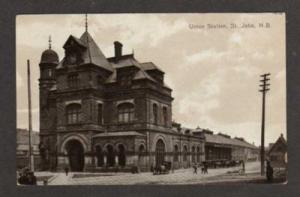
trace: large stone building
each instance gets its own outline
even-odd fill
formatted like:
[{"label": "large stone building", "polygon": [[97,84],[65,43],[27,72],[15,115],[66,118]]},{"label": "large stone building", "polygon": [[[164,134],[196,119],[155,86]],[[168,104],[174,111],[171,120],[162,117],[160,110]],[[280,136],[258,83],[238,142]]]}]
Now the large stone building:
[{"label": "large stone building", "polygon": [[204,160],[204,135],[195,135],[187,131],[183,132],[178,125],[172,123],[172,89],[164,83],[164,72],[152,62],[142,63],[135,59],[134,54],[122,54],[122,44],[114,41],[115,57],[106,58],[87,30],[78,38],[71,35],[64,44],[65,55],[60,61],[56,52],[50,47],[42,53],[40,64],[40,77],[39,81],[40,89],[40,149],[44,169],[61,170],[67,166],[73,171],[92,171],[112,169],[117,166],[124,169],[128,169],[132,166],[139,166],[141,170],[150,170],[151,165],[158,165],[166,161],[172,162],[174,168],[187,167],[194,163],[199,163]]}]

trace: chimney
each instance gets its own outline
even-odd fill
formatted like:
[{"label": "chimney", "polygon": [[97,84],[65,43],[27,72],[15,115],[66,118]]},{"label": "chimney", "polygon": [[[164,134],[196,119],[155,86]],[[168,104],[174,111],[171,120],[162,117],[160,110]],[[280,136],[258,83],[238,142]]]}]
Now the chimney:
[{"label": "chimney", "polygon": [[115,54],[115,60],[117,61],[121,58],[122,54],[122,45],[123,47],[122,43],[121,43],[117,41],[114,42]]}]

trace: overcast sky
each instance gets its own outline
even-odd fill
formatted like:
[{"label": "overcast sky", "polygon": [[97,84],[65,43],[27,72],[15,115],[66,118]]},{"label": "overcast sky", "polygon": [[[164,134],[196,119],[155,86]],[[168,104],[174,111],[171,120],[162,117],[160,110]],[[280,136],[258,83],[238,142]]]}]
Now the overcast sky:
[{"label": "overcast sky", "polygon": [[[110,14],[92,14],[88,16],[88,30],[100,48],[107,57],[113,56],[113,42],[117,40],[123,43],[123,53],[131,53],[134,48],[135,57],[140,61],[152,61],[165,71],[165,81],[173,90],[173,119],[181,123],[185,127],[195,128],[198,126],[234,136],[243,137],[251,143],[260,144],[261,120],[261,93],[258,92],[260,75],[267,72],[271,72],[271,91],[267,93],[266,106],[266,144],[275,141],[282,132],[286,137],[286,67],[285,44],[285,14],[124,14],[120,15]],[[85,29],[85,15],[19,15],[16,19],[16,41],[17,63],[16,67],[17,91],[17,128],[28,128],[26,59],[31,59],[32,85],[33,129],[39,131],[39,96],[38,85],[40,56],[43,51],[48,48],[48,36],[52,36],[52,49],[58,53],[60,61],[63,57],[64,53],[62,46],[71,34],[79,38]],[[227,24],[227,29],[215,29],[201,28],[191,29],[191,24],[200,26],[210,24]],[[229,28],[231,23],[238,25],[244,24],[254,24],[257,28]],[[270,24],[270,28],[258,28],[258,23]]]}]

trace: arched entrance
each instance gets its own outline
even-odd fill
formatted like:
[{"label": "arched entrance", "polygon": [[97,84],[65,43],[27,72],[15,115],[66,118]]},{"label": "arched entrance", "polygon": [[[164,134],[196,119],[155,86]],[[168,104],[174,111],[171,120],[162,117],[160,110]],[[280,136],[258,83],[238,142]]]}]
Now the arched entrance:
[{"label": "arched entrance", "polygon": [[142,143],[139,147],[138,158],[139,165],[140,167],[144,166],[146,162],[145,159],[145,147]]},{"label": "arched entrance", "polygon": [[112,145],[107,145],[107,166],[108,166],[110,167],[115,165],[115,156],[114,149]]},{"label": "arched entrance", "polygon": [[104,157],[103,152],[100,146],[96,146],[96,151],[97,163],[97,167],[102,167],[104,163]]},{"label": "arched entrance", "polygon": [[118,159],[119,165],[123,167],[124,166],[126,165],[126,161],[125,148],[123,144],[119,144],[118,147]]},{"label": "arched entrance", "polygon": [[156,149],[155,151],[156,155],[155,160],[156,158],[156,164],[157,166],[163,164],[163,163],[165,159],[165,145],[163,141],[164,140],[159,139],[156,144]]},{"label": "arched entrance", "polygon": [[84,149],[81,143],[77,140],[70,140],[66,145],[66,149],[69,161],[70,170],[73,171],[83,171],[84,165]]}]

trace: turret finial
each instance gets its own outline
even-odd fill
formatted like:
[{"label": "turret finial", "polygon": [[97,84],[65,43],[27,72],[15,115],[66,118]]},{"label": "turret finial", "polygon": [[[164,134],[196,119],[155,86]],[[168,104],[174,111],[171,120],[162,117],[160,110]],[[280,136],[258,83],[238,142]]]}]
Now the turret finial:
[{"label": "turret finial", "polygon": [[85,15],[85,30],[87,33],[88,29],[88,17],[86,13]]},{"label": "turret finial", "polygon": [[49,41],[48,39],[49,45],[49,49],[51,49],[51,44],[52,40],[51,39],[51,35],[49,35]]}]

